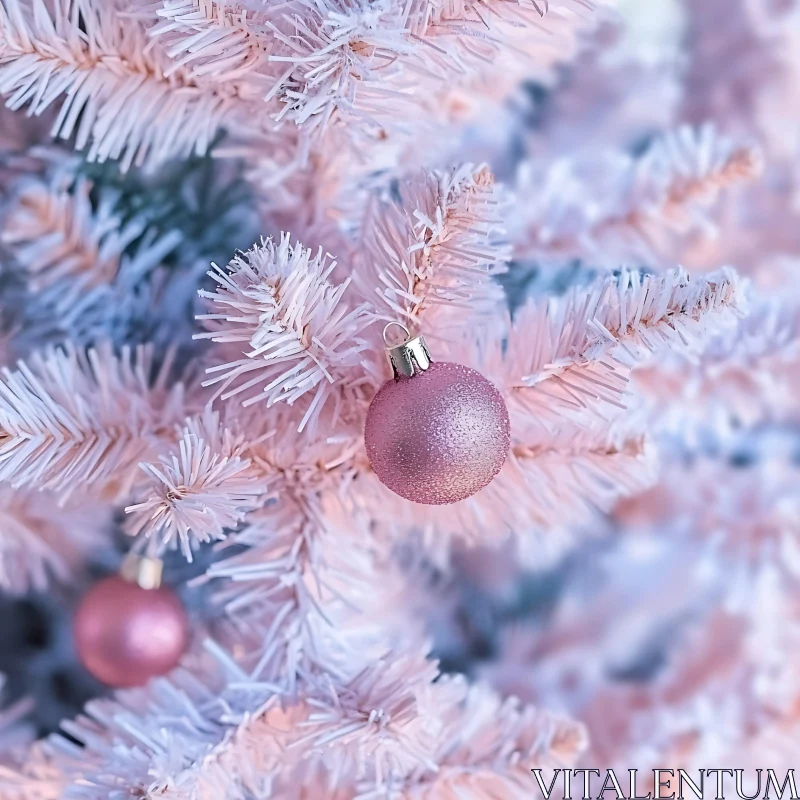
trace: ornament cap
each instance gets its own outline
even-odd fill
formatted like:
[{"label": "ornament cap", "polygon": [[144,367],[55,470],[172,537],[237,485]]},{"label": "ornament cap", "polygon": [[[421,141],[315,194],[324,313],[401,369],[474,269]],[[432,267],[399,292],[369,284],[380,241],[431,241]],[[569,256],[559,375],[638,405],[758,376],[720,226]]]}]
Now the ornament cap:
[{"label": "ornament cap", "polygon": [[[396,380],[401,376],[410,378],[427,370],[432,362],[424,337],[420,335],[412,336],[407,328],[400,323],[392,321],[384,327],[383,336],[387,346],[387,355]],[[387,330],[393,325],[402,328],[405,334],[404,340],[397,344],[390,345],[387,336]]]},{"label": "ornament cap", "polygon": [[151,557],[128,553],[123,561],[120,572],[122,578],[147,590],[156,589],[161,586],[163,563],[160,559]]}]

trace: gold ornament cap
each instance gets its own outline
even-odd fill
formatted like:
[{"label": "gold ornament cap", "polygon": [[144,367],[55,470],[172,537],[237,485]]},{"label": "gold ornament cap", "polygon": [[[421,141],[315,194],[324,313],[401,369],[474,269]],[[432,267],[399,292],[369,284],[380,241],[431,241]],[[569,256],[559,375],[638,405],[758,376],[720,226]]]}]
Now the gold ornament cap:
[{"label": "gold ornament cap", "polygon": [[[384,326],[383,337],[386,344],[387,356],[392,367],[395,380],[402,376],[410,378],[427,370],[432,362],[424,337],[420,335],[411,336],[410,331],[401,323],[393,321]],[[405,333],[404,339],[396,344],[390,344],[387,335],[388,329],[394,325],[400,327]]]},{"label": "gold ornament cap", "polygon": [[135,554],[129,552],[124,559],[120,570],[120,574],[122,578],[147,590],[160,588],[162,579],[163,563],[161,559]]}]

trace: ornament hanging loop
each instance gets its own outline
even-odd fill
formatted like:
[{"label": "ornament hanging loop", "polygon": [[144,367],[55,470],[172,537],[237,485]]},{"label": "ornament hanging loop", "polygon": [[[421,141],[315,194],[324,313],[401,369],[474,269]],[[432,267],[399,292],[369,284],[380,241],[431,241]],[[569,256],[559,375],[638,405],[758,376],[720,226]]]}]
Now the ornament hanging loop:
[{"label": "ornament hanging loop", "polygon": [[405,325],[400,322],[392,320],[386,324],[383,330],[383,339],[388,349],[397,345],[393,344],[390,344],[389,337],[387,337],[387,333],[392,326],[399,327],[403,332],[403,339],[400,341],[404,342],[412,338],[409,330]]},{"label": "ornament hanging loop", "polygon": [[[395,379],[402,377],[410,378],[428,369],[432,362],[424,337],[420,335],[412,336],[409,330],[401,323],[392,320],[385,327],[383,333],[384,341],[387,345],[387,354],[392,367]],[[398,344],[390,345],[387,338],[387,330],[393,325],[402,328],[405,334],[405,339]]]}]

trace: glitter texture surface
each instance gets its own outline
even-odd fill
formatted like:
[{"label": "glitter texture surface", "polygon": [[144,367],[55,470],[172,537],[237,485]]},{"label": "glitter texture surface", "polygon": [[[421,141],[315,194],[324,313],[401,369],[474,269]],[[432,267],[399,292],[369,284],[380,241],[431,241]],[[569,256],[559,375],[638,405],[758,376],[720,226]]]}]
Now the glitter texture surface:
[{"label": "glitter texture surface", "polygon": [[112,576],[96,584],[87,594],[79,606],[75,620],[75,646],[81,661],[94,676],[110,686],[123,687],[142,685],[151,678],[165,674],[177,665],[188,644],[189,626],[186,613],[178,597],[167,587],[147,590],[118,576]]},{"label": "glitter texture surface", "polygon": [[415,502],[436,505],[452,503],[469,497],[489,483],[502,467],[510,446],[510,427],[508,413],[503,398],[494,386],[476,371],[462,365],[446,362],[434,362],[428,370],[412,378],[401,378],[387,382],[374,397],[368,412],[365,429],[366,450],[373,468],[381,482],[398,495]]}]

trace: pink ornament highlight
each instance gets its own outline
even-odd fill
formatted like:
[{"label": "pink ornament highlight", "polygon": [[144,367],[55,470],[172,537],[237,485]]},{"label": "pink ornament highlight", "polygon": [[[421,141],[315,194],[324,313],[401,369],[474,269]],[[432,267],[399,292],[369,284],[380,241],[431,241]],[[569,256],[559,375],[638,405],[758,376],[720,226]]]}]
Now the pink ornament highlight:
[{"label": "pink ornament highlight", "polygon": [[110,686],[119,688],[143,685],[152,678],[166,674],[178,664],[187,647],[189,638],[189,625],[186,613],[180,601],[173,591],[166,587],[146,589],[120,576],[112,576],[96,584],[83,599],[77,611],[74,624],[75,646],[81,662],[96,678]]},{"label": "pink ornament highlight", "polygon": [[485,378],[473,369],[450,362],[429,362],[426,368],[414,370],[412,378],[401,374],[384,385],[374,397],[367,415],[365,430],[366,449],[373,469],[382,483],[401,497],[419,503],[437,505],[453,503],[471,496],[489,483],[503,466],[510,446],[510,424],[506,405],[498,390]]}]

